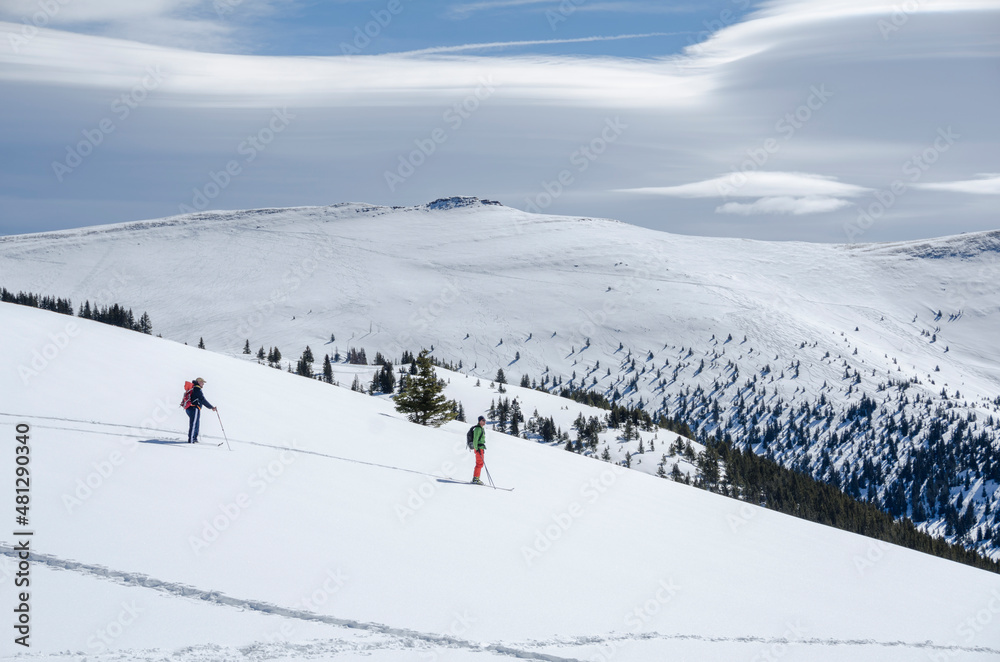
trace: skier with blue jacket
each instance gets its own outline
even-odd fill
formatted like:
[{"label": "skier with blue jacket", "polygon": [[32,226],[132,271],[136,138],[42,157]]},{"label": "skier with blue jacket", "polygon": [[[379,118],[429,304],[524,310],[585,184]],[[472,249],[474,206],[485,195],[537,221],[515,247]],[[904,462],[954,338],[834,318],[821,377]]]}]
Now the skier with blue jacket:
[{"label": "skier with blue jacket", "polygon": [[203,386],[206,383],[204,379],[199,377],[191,383],[191,388],[185,396],[183,405],[189,418],[188,443],[198,443],[198,437],[200,425],[200,413],[202,406],[206,407],[211,410],[216,411],[216,407],[212,406],[205,397],[202,391]]}]

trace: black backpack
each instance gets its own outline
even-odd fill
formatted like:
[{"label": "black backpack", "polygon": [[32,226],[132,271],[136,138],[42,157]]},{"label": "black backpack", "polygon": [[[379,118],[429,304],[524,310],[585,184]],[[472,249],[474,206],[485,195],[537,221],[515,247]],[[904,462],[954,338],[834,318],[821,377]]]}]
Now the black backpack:
[{"label": "black backpack", "polygon": [[478,425],[470,427],[467,433],[467,446],[469,450],[473,450],[474,446],[474,431]]}]

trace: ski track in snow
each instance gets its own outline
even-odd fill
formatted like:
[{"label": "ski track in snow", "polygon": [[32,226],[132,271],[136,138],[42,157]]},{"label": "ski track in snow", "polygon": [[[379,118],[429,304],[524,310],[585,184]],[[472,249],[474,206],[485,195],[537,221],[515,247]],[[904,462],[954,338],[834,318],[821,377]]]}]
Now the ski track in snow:
[{"label": "ski track in snow", "polygon": [[[65,570],[106,580],[127,586],[137,586],[159,591],[174,596],[206,601],[214,604],[299,620],[316,622],[383,635],[393,638],[397,648],[408,648],[438,646],[547,662],[584,662],[579,660],[519,649],[502,644],[483,644],[444,634],[428,633],[376,623],[365,622],[325,615],[299,609],[286,608],[264,601],[231,597],[218,591],[205,590],[185,584],[162,581],[140,573],[119,571],[102,566],[62,559],[48,554],[31,552],[31,560],[56,570]],[[269,644],[255,644],[241,649],[246,657],[257,659],[256,651],[260,648],[267,648]],[[17,559],[17,553],[12,545],[0,542],[0,554]],[[281,655],[288,650],[278,650]]]},{"label": "ski track in snow", "polygon": [[522,642],[515,644],[521,648],[542,648],[558,646],[575,646],[602,645],[612,643],[627,643],[639,641],[663,640],[698,641],[709,643],[739,643],[759,645],[843,646],[871,646],[948,652],[952,654],[965,653],[987,654],[1000,656],[1000,650],[983,646],[963,646],[951,644],[938,644],[931,641],[920,642],[892,641],[883,641],[872,639],[845,639],[812,637],[808,638],[768,637],[751,635],[743,636],[724,636],[652,632],[642,633],[598,636],[562,637],[545,640]]},{"label": "ski track in snow", "polygon": [[[92,430],[54,426],[49,426],[33,424],[34,428],[76,432],[106,436],[116,436],[134,439],[138,439],[151,433],[158,432],[174,435],[178,434],[178,430],[168,430],[146,427],[47,416],[29,415],[22,415],[0,412],[0,416],[6,416],[12,418],[54,420],[78,423],[89,425],[118,427],[143,431],[143,433],[114,433],[98,429]],[[295,447],[264,443],[230,438],[230,442],[311,455],[347,462],[414,474],[439,479],[448,477],[410,469],[339,456]],[[199,438],[207,439],[224,440],[222,435],[199,434]],[[182,441],[179,437],[158,439],[162,441]]]},{"label": "ski track in snow", "polygon": [[[32,552],[31,559],[53,569],[71,571],[128,586],[137,586],[159,591],[173,596],[205,601],[213,604],[288,618],[322,623],[390,637],[390,641],[356,645],[333,639],[302,644],[270,644],[261,642],[228,650],[233,657],[220,657],[227,649],[214,645],[186,648],[173,652],[173,657],[186,653],[211,653],[213,660],[236,659],[267,659],[281,657],[291,652],[301,656],[384,649],[445,647],[517,658],[550,662],[585,662],[581,659],[562,657],[536,651],[541,648],[560,647],[576,647],[655,640],[737,644],[857,647],[871,646],[957,653],[970,653],[1000,656],[1000,650],[983,646],[963,646],[931,642],[882,641],[871,639],[802,638],[746,636],[723,636],[675,633],[646,633],[569,637],[558,637],[547,640],[536,640],[509,645],[500,643],[483,644],[444,634],[422,632],[378,623],[364,622],[279,606],[264,601],[231,597],[218,591],[205,590],[185,584],[162,581],[140,573],[119,571],[102,566],[62,559],[48,554]],[[12,545],[0,542],[0,555],[17,558],[17,553]],[[162,653],[155,653],[153,657],[140,657],[138,653],[128,657],[135,660],[162,659]],[[37,657],[56,657],[46,653]]]}]

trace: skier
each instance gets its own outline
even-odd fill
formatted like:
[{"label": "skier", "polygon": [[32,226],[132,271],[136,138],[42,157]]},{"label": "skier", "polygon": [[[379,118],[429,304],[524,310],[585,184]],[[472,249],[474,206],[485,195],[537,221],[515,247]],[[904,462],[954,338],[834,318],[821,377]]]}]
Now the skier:
[{"label": "skier", "polygon": [[485,428],[486,420],[483,416],[479,416],[477,425],[473,431],[473,448],[476,458],[474,476],[471,482],[478,485],[484,485],[479,476],[484,465],[485,441]]},{"label": "skier", "polygon": [[188,443],[198,443],[198,438],[200,423],[200,416],[201,406],[204,406],[213,411],[218,409],[211,405],[204,396],[202,390],[205,383],[204,379],[199,377],[193,381],[190,395],[185,406],[185,410],[189,418],[189,422]]}]

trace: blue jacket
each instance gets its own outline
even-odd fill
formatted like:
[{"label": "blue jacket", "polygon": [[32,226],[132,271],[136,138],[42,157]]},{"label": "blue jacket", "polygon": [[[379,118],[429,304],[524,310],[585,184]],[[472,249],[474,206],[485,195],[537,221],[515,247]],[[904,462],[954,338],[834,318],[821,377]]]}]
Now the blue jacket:
[{"label": "blue jacket", "polygon": [[195,384],[192,390],[190,401],[191,405],[200,408],[203,406],[213,410],[213,407],[204,396],[201,387]]}]

